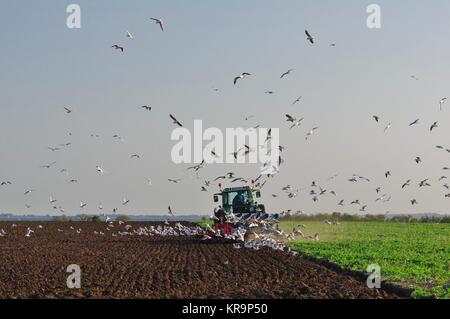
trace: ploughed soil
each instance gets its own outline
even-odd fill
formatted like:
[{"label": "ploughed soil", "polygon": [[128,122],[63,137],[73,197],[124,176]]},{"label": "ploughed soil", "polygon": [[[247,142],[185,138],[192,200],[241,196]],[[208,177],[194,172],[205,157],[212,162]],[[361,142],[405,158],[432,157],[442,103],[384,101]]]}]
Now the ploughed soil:
[{"label": "ploughed soil", "polygon": [[[199,237],[127,236],[111,236],[126,225],[117,225],[108,231],[106,223],[15,223],[18,227],[11,227],[12,222],[0,222],[0,228],[7,232],[6,236],[0,238],[0,298],[201,298],[398,298],[395,294],[381,290],[369,289],[364,281],[330,268],[286,253],[265,248],[257,251],[248,249],[235,249],[232,242],[221,239],[203,240]],[[71,289],[67,288],[67,266],[77,264],[81,269],[81,289]],[[129,223],[134,229],[159,223]],[[28,226],[35,231],[30,237],[25,237]],[[103,231],[104,236],[93,233]],[[83,229],[80,234],[75,231],[79,228]]]}]

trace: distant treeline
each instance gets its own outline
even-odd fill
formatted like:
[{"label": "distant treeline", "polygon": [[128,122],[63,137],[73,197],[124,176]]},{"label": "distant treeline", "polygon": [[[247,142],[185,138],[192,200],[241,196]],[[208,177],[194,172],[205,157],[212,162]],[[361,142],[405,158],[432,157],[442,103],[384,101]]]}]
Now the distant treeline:
[{"label": "distant treeline", "polygon": [[334,213],[325,213],[310,215],[293,215],[287,214],[283,216],[280,220],[288,221],[290,220],[303,221],[322,221],[326,220],[335,221],[361,221],[368,222],[372,221],[385,222],[418,223],[450,223],[450,216],[426,216],[400,215],[391,216],[381,215],[355,215],[344,213],[340,213],[336,212]]}]

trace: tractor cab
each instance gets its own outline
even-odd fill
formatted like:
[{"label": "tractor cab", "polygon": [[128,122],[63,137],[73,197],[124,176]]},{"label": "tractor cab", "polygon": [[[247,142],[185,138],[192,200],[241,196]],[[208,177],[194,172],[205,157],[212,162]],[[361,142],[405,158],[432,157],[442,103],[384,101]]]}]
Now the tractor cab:
[{"label": "tractor cab", "polygon": [[214,201],[215,203],[219,202],[219,196],[223,197],[222,198],[222,206],[226,214],[232,212],[237,215],[244,214],[255,214],[260,212],[265,213],[264,205],[260,205],[254,200],[261,197],[261,193],[259,190],[253,189],[248,186],[243,187],[225,188],[222,192],[214,195]]}]

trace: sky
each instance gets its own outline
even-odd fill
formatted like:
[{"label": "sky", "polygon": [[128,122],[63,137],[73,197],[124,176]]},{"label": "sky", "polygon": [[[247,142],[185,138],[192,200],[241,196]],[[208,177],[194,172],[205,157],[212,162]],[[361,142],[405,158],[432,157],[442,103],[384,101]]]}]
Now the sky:
[{"label": "sky", "polygon": [[[201,169],[198,176],[186,170],[190,165],[172,163],[171,150],[176,143],[169,138],[175,128],[168,116],[172,113],[191,131],[195,120],[203,120],[203,128],[214,127],[222,129],[255,126],[279,128],[284,162],[279,173],[264,185],[261,201],[271,213],[291,209],[310,213],[340,211],[358,214],[360,207],[349,203],[358,198],[370,214],[387,213],[449,212],[450,200],[440,178],[448,172],[441,169],[450,165],[450,153],[434,148],[438,144],[450,149],[450,103],[439,110],[439,99],[450,95],[450,41],[448,36],[450,1],[435,0],[432,5],[423,1],[364,1],[304,0],[150,1],[40,1],[8,0],[0,3],[0,37],[2,45],[0,64],[0,181],[11,181],[12,185],[0,187],[0,213],[31,214],[59,214],[49,202],[49,195],[70,215],[98,212],[97,205],[102,204],[106,213],[117,207],[124,214],[165,214],[169,204],[176,214],[209,214],[214,207],[213,194],[218,191],[217,183],[201,193],[204,182],[230,171],[246,178],[254,178],[259,174],[260,164],[213,164]],[[81,29],[68,29],[66,8],[73,2],[81,7]],[[381,9],[381,29],[367,28],[367,5],[377,3]],[[329,192],[314,203],[309,194],[312,180]],[[300,127],[290,130],[284,114],[305,118]],[[280,189],[288,184],[300,191],[292,200]],[[354,173],[370,178],[371,182],[348,182]],[[233,85],[233,78],[243,72],[250,72],[251,76]],[[164,33],[150,18],[162,18],[166,24]],[[317,38],[314,46],[306,41],[305,28]],[[70,142],[70,146],[54,153],[47,148]],[[432,187],[419,188],[418,183],[428,177]],[[314,127],[320,127],[309,140],[305,140],[306,133]],[[383,193],[392,198],[389,202],[375,201]],[[111,48],[114,43],[126,49],[123,54]],[[401,186],[408,179],[412,180],[410,187],[402,190]],[[179,184],[168,183],[167,178],[182,179]],[[280,75],[289,69],[295,70],[281,80]],[[97,164],[106,171],[103,175],[96,173]],[[133,41],[125,37],[127,29],[134,35]],[[431,132],[429,128],[437,120],[440,126]],[[142,104],[152,106],[151,112],[141,109]],[[413,161],[418,155],[424,160],[419,165]],[[48,169],[40,167],[54,161],[55,165]],[[126,207],[121,204],[124,197],[131,201]],[[418,126],[407,126],[416,119],[420,119]],[[380,123],[375,122],[371,115],[380,115]],[[115,133],[123,137],[123,142],[113,138]],[[79,207],[80,201],[88,203],[84,210]],[[389,170],[393,176],[387,179],[383,175]],[[417,199],[419,205],[411,206],[411,199]],[[291,104],[301,94],[301,103]],[[384,128],[390,122],[393,126],[385,133]],[[342,198],[347,206],[336,206]],[[68,107],[74,112],[66,114],[63,107]],[[142,159],[130,159],[137,152]],[[30,195],[23,195],[29,188],[34,190]],[[383,188],[379,195],[374,191],[377,187]],[[254,115],[248,122],[244,117]],[[78,183],[67,183],[76,178]]]}]

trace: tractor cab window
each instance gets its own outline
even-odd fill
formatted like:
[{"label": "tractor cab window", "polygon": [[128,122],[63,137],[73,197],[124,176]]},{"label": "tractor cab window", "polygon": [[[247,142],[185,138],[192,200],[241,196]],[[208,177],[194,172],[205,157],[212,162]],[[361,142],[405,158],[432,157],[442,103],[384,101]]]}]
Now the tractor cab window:
[{"label": "tractor cab window", "polygon": [[247,191],[238,191],[234,192],[231,192],[227,193],[224,199],[224,206],[233,207],[237,207],[246,205],[251,204],[252,200],[251,194]]}]

